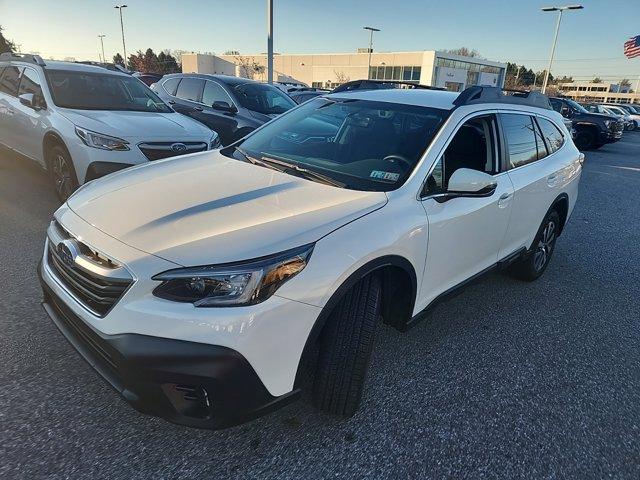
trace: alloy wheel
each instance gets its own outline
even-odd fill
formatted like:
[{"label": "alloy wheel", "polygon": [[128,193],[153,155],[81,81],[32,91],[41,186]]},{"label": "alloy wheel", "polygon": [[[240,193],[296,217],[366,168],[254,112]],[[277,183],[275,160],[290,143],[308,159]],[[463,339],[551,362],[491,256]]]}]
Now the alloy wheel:
[{"label": "alloy wheel", "polygon": [[534,253],[534,267],[537,272],[540,272],[545,266],[550,259],[552,250],[554,246],[554,242],[556,235],[556,226],[554,221],[550,220],[545,227],[543,231]]},{"label": "alloy wheel", "polygon": [[72,192],[72,174],[67,161],[62,154],[57,154],[54,158],[52,163],[53,171],[54,186],[58,195],[62,199],[68,198]]}]

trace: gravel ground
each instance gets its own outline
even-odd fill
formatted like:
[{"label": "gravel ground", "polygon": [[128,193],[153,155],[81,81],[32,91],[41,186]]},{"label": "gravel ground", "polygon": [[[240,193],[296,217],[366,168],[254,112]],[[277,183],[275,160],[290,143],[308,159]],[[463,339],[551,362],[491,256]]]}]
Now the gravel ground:
[{"label": "gravel ground", "polygon": [[183,428],[136,412],[102,381],[62,337],[40,307],[41,294],[34,270],[42,251],[45,228],[57,205],[44,174],[25,160],[0,153],[0,367],[0,478],[14,479],[63,478],[155,479],[176,478],[527,478],[640,478],[640,267],[637,251],[640,240],[640,133],[630,133],[620,142],[588,153],[577,206],[545,275],[534,284],[521,283],[501,274],[492,275],[436,309],[426,321],[404,335],[384,326],[378,336],[362,408],[354,418],[343,420],[321,414],[303,400],[241,427],[215,432]]}]

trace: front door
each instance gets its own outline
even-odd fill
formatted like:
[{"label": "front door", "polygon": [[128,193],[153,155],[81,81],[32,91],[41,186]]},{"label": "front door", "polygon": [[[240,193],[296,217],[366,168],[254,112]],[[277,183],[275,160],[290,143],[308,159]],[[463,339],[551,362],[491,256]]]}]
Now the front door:
[{"label": "front door", "polygon": [[39,162],[44,165],[42,150],[42,133],[45,129],[43,121],[47,113],[41,88],[41,82],[35,69],[27,67],[23,72],[21,78],[18,92],[18,96],[25,94],[33,94],[34,103],[33,108],[22,104],[19,98],[13,98],[14,122],[14,132],[16,140],[16,150],[25,155]]},{"label": "front door", "polygon": [[[509,225],[514,188],[508,174],[501,171],[501,154],[498,139],[497,121],[494,114],[483,114],[467,120],[461,125],[444,151],[427,180],[422,203],[427,215],[429,228],[426,264],[421,290],[420,300],[425,307],[439,295],[497,264],[499,250]],[[445,201],[438,199],[438,193],[447,192],[448,181],[457,168],[470,168],[493,174],[497,187],[492,195],[485,197],[455,198]]]}]

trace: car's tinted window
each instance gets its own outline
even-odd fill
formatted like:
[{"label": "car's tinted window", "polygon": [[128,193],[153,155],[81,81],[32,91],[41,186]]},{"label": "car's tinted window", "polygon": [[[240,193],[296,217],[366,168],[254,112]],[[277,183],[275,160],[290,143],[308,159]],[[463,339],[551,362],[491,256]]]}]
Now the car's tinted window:
[{"label": "car's tinted window", "polygon": [[551,153],[557,151],[563,144],[564,140],[564,136],[560,130],[550,121],[544,118],[537,117],[537,122],[540,127],[542,134],[546,141],[547,146]]},{"label": "car's tinted window", "polygon": [[192,78],[183,78],[179,85],[177,89],[176,96],[181,99],[193,101],[200,101],[200,97],[204,84],[204,80],[200,79]]},{"label": "car's tinted window", "polygon": [[19,91],[18,93],[19,95],[26,94],[33,94],[36,105],[40,105],[43,100],[42,90],[38,76],[36,71],[30,68],[26,68],[24,71],[20,81]]},{"label": "car's tinted window", "polygon": [[290,97],[277,88],[270,85],[258,83],[246,83],[235,87],[236,96],[242,106],[250,110],[265,114],[281,114],[297,105]]},{"label": "car's tinted window", "polygon": [[538,153],[534,126],[532,122],[532,118],[527,115],[511,114],[502,114],[501,117],[503,129],[506,139],[506,143],[508,148],[510,168],[515,168],[532,162],[537,159]]},{"label": "car's tinted window", "polygon": [[162,83],[162,86],[167,93],[171,95],[175,95],[177,87],[180,81],[180,80],[179,76],[178,78],[171,78]]},{"label": "car's tinted window", "polygon": [[[410,174],[449,113],[448,110],[358,99],[319,98],[308,101],[293,111],[270,122],[244,139],[240,145],[249,156],[259,159],[275,159],[326,175],[344,184],[350,189],[386,191],[397,189]],[[231,148],[221,153],[243,159]]]},{"label": "car's tinted window", "polygon": [[531,117],[533,124],[534,131],[536,139],[537,149],[537,159],[541,159],[545,157],[549,154],[544,141],[539,127],[533,119],[533,117]]},{"label": "car's tinted window", "polygon": [[212,81],[206,81],[204,89],[202,96],[202,103],[209,106],[213,105],[214,102],[225,102],[232,106],[233,104],[232,100],[222,87],[216,83]]},{"label": "car's tinted window", "polygon": [[559,100],[553,98],[549,100],[553,109],[558,112],[561,112],[562,106],[562,102]]},{"label": "car's tinted window", "polygon": [[15,96],[17,93],[20,78],[20,74],[22,69],[21,67],[11,66],[5,67],[5,69],[0,80],[0,92]]}]

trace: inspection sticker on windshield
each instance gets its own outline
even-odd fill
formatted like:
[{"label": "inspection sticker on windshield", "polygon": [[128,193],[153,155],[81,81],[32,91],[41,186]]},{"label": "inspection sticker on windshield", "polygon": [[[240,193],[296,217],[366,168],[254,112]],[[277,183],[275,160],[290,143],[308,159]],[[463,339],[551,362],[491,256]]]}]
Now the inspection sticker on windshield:
[{"label": "inspection sticker on windshield", "polygon": [[400,175],[397,173],[379,171],[373,170],[375,171],[371,171],[370,176],[372,178],[384,180],[396,181],[398,180]]}]

